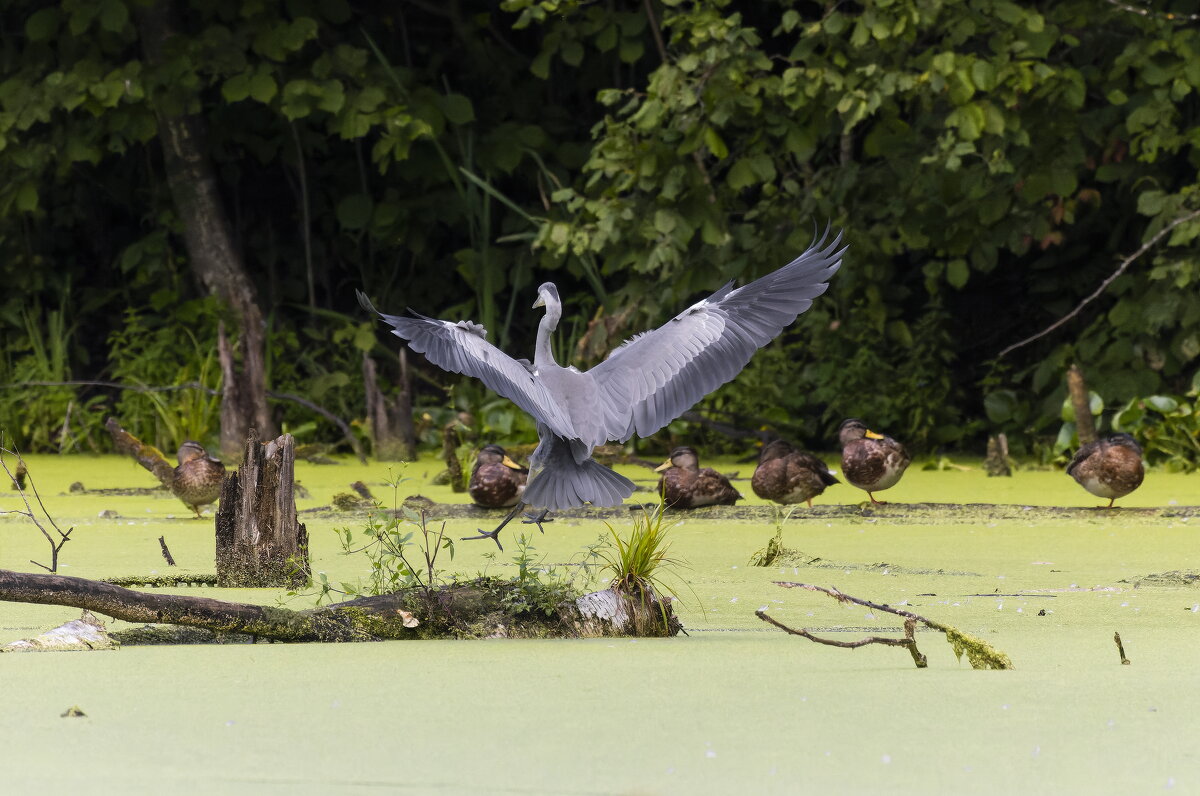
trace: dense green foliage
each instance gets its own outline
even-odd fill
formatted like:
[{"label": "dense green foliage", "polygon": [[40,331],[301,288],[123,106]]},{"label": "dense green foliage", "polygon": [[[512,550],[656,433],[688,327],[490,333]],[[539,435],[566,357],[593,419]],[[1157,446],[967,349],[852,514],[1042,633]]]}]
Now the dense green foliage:
[{"label": "dense green foliage", "polygon": [[[1200,136],[1200,24],[1183,2],[1148,2],[1142,14],[1123,3],[900,0],[827,4],[808,2],[489,0],[349,4],[343,0],[192,3],[161,68],[146,65],[137,2],[22,0],[0,11],[0,384],[89,378],[147,385],[199,383],[216,388],[215,326],[227,310],[206,299],[187,265],[179,219],[165,181],[153,99],[203,118],[231,226],[270,320],[270,389],[309,397],[348,420],[364,416],[361,352],[389,358],[395,341],[378,336],[355,307],[353,288],[365,288],[381,306],[481,321],[501,347],[527,353],[538,317],[527,309],[535,284],[553,278],[568,304],[558,351],[586,366],[619,337],[661,321],[725,279],[755,277],[789,260],[827,220],[846,231],[850,252],[828,295],[705,406],[750,427],[768,423],[810,445],[832,448],[835,423],[852,413],[920,448],[975,446],[989,430],[1006,430],[1016,445],[1050,444],[1059,428],[1062,371],[1075,360],[1111,408],[1150,394],[1186,394],[1200,362],[1200,220],[1179,224],[1064,327],[1000,358],[997,354],[1069,312],[1142,243],[1196,207]],[[129,428],[165,447],[215,431],[215,401],[205,393],[117,394],[105,388],[0,388],[0,424],[27,450],[102,444],[98,418],[118,410]],[[418,383],[418,414],[465,402],[480,411],[491,398],[481,391],[447,392],[454,379],[429,368]],[[302,438],[336,440],[336,428],[296,404],[278,403],[279,419]],[[493,405],[486,423],[496,436],[528,434],[528,425],[499,418]],[[676,423],[663,434],[711,435]]]}]

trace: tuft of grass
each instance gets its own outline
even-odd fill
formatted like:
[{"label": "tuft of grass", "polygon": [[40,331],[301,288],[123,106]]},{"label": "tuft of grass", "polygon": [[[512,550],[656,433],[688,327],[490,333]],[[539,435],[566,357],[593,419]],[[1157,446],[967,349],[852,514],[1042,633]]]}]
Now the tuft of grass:
[{"label": "tuft of grass", "polygon": [[663,580],[663,575],[670,575],[683,582],[677,571],[686,565],[682,560],[669,556],[670,544],[666,534],[672,526],[664,522],[664,507],[661,503],[653,512],[642,511],[641,515],[634,517],[633,527],[627,537],[623,537],[609,524],[612,545],[599,553],[606,563],[602,571],[613,573],[610,588],[631,597],[637,597],[644,602],[655,600],[656,595],[668,595],[677,599],[678,595],[675,589]]}]

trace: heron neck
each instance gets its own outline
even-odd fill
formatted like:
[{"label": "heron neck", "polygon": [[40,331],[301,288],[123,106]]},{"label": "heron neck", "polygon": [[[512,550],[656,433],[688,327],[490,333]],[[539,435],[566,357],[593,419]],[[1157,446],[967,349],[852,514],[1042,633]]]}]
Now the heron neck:
[{"label": "heron neck", "polygon": [[549,303],[546,307],[546,312],[539,325],[536,341],[534,361],[535,367],[543,367],[556,364],[551,346],[551,335],[557,326],[561,316],[561,307]]}]

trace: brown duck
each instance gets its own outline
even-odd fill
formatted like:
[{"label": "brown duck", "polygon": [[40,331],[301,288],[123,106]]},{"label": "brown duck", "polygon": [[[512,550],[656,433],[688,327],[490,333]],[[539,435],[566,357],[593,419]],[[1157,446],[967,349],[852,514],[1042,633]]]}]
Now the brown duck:
[{"label": "brown duck", "polygon": [[512,460],[502,446],[491,444],[481,449],[477,455],[476,462],[471,474],[468,491],[475,504],[487,508],[510,507],[516,505],[520,500],[524,492],[528,477],[528,470]]},{"label": "brown duck", "polygon": [[1131,435],[1117,432],[1082,446],[1075,455],[1065,471],[1090,493],[1102,498],[1109,498],[1110,502],[1106,508],[1112,508],[1116,498],[1123,497],[1131,493],[1140,486],[1144,478],[1144,468],[1142,460],[1142,449]]},{"label": "brown duck", "polygon": [[811,508],[813,498],[821,494],[827,487],[841,482],[829,470],[822,460],[813,454],[798,449],[782,439],[776,439],[766,444],[761,450],[757,467],[751,479],[752,490],[761,498],[784,504],[806,503]]},{"label": "brown duck", "polygon": [[700,468],[697,452],[692,447],[682,446],[672,451],[668,460],[655,469],[663,473],[658,486],[658,490],[666,506],[678,509],[688,509],[711,505],[732,505],[742,497],[725,476],[710,468]]},{"label": "brown duck", "polygon": [[173,493],[194,511],[197,517],[201,516],[200,507],[215,502],[219,497],[225,474],[225,467],[220,461],[210,456],[202,445],[190,439],[182,444],[177,453],[178,466],[173,471],[174,476],[170,486]]},{"label": "brown duck", "polygon": [[873,492],[887,489],[895,485],[900,479],[912,459],[900,443],[890,437],[871,431],[861,420],[850,418],[843,421],[839,428],[839,438],[843,448],[842,457],[842,473],[848,483],[866,491],[872,502],[878,504],[885,503],[874,498]]}]

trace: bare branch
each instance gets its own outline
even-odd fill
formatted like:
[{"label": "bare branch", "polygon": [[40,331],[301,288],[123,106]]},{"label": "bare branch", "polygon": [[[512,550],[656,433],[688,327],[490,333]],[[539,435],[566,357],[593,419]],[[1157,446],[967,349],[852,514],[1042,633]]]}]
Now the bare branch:
[{"label": "bare branch", "polygon": [[1004,349],[997,354],[998,359],[1013,351],[1039,339],[1057,329],[1079,314],[1086,306],[1102,294],[1118,277],[1122,275],[1133,262],[1145,253],[1177,226],[1200,217],[1200,208],[1176,219],[1170,223],[1148,240],[1132,254],[1120,263],[1117,269],[1098,286],[1095,291],[1083,299],[1075,308],[1041,331]]},{"label": "bare branch", "polygon": [[866,640],[859,642],[835,642],[815,637],[806,631],[795,631],[767,618],[761,611],[756,613],[759,618],[781,627],[789,632],[817,642],[834,646],[855,647],[871,643],[878,643],[908,647],[918,668],[925,668],[925,657],[917,650],[913,633],[917,622],[943,633],[959,658],[965,653],[972,667],[978,669],[1012,669],[1013,664],[1006,654],[997,650],[983,640],[962,632],[956,628],[889,605],[876,603],[846,594],[834,588],[794,582],[774,582],[779,586],[787,588],[800,588],[825,594],[843,603],[852,603],[905,618],[905,640],[896,639]]}]

